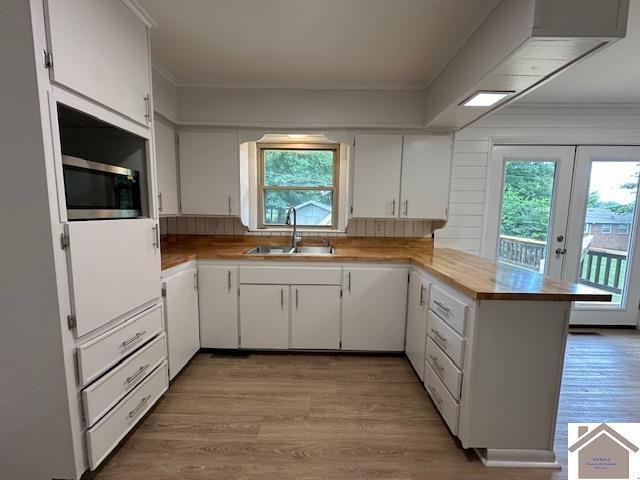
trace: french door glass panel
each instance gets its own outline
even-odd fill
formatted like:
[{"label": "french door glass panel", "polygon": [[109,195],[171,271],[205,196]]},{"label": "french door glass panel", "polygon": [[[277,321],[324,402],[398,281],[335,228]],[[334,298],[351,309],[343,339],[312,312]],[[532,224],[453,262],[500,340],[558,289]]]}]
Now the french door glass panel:
[{"label": "french door glass panel", "polygon": [[569,227],[565,279],[611,292],[612,302],[595,303],[585,302],[575,304],[571,323],[596,324],[634,325],[637,321],[639,294],[638,276],[631,267],[637,261],[636,257],[638,182],[640,171],[640,147],[578,147],[573,197]]},{"label": "french door glass panel", "polygon": [[496,259],[500,262],[558,277],[562,275],[563,254],[569,203],[571,179],[575,147],[495,146],[492,160],[497,163],[501,177],[501,195],[499,199],[497,219]]}]

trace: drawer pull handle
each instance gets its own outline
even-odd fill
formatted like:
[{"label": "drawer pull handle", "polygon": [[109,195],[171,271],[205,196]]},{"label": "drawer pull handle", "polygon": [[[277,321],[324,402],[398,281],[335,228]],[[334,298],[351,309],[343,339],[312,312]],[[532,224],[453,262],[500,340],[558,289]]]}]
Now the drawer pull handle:
[{"label": "drawer pull handle", "polygon": [[420,297],[419,306],[423,306],[424,304],[424,293],[425,289],[423,285],[421,285],[420,288]]},{"label": "drawer pull handle", "polygon": [[441,373],[441,374],[444,373],[445,368],[441,365],[440,365],[438,360],[437,357],[433,356],[434,355],[429,355],[429,359],[430,358],[435,369]]},{"label": "drawer pull handle", "polygon": [[230,269],[228,272],[227,278],[228,280],[228,292],[230,292],[232,287],[232,274]]},{"label": "drawer pull handle", "polygon": [[434,300],[434,304],[437,305],[437,306],[448,314],[450,312],[450,308],[445,306],[445,305],[440,302],[436,300]]},{"label": "drawer pull handle", "polygon": [[137,333],[132,337],[127,340],[126,340],[121,343],[121,347],[124,348],[128,347],[130,345],[134,342],[138,340],[146,334],[146,331],[142,331]]},{"label": "drawer pull handle", "polygon": [[442,335],[438,330],[431,328],[431,332],[441,341],[444,343],[446,343],[448,342],[448,338]]},{"label": "drawer pull handle", "polygon": [[151,395],[147,395],[149,396],[144,397],[141,401],[136,408],[129,412],[129,418],[132,418],[144,407],[151,397]]},{"label": "drawer pull handle", "polygon": [[432,395],[437,404],[440,405],[442,404],[442,399],[437,393],[435,389],[429,385],[428,388],[429,391]]},{"label": "drawer pull handle", "polygon": [[136,373],[131,376],[126,378],[126,384],[130,384],[137,378],[141,375],[148,369],[150,365],[146,364],[147,365],[142,366],[138,369]]}]

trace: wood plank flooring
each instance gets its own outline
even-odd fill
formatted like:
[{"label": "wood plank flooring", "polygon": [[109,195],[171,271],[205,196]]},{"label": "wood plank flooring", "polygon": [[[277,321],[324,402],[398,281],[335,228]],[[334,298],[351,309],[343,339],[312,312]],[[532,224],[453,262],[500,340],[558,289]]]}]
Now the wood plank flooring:
[{"label": "wood plank flooring", "polygon": [[[374,479],[557,480],[566,479],[566,470],[487,469],[483,466],[472,451],[465,451],[447,429],[405,357],[316,355],[251,355],[247,357],[215,357],[200,353],[175,381],[163,399],[97,472],[87,474],[87,478],[103,480],[130,479],[148,480],[253,479]],[[636,400],[640,394],[640,334],[627,330],[599,330],[600,335],[570,334],[564,375],[556,440],[556,452],[561,463],[566,467],[567,421],[640,421],[640,405]]]}]

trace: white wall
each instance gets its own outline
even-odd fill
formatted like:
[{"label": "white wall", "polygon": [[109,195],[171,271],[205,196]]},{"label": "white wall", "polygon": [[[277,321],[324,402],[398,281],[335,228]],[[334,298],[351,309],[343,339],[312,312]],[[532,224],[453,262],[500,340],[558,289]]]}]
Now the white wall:
[{"label": "white wall", "polygon": [[45,155],[45,146],[51,143],[51,137],[42,137],[49,119],[41,114],[40,102],[46,102],[43,90],[48,74],[36,60],[45,46],[44,28],[32,31],[30,4],[36,14],[43,5],[42,1],[3,0],[0,9],[0,80],[0,102],[3,119],[0,129],[0,144],[3,148],[0,164],[0,217],[3,223],[0,238],[0,262],[3,274],[0,278],[0,401],[0,479],[70,478],[75,476],[69,400],[61,331],[54,248],[54,233],[51,219],[56,207],[55,194],[50,188],[52,171]]},{"label": "white wall", "polygon": [[510,107],[491,115],[455,134],[450,205],[450,220],[444,229],[436,231],[436,246],[454,248],[482,255],[485,248],[494,248],[484,244],[486,213],[485,199],[488,161],[493,144],[525,143],[529,144],[610,145],[640,144],[640,107]]},{"label": "white wall", "polygon": [[417,90],[311,90],[204,88],[178,87],[178,118],[180,124],[244,127],[305,128],[422,128],[423,120],[424,92]]},{"label": "white wall", "polygon": [[158,113],[175,124],[178,118],[178,108],[177,89],[171,78],[168,77],[167,74],[155,67],[152,69],[152,82],[154,110]]}]

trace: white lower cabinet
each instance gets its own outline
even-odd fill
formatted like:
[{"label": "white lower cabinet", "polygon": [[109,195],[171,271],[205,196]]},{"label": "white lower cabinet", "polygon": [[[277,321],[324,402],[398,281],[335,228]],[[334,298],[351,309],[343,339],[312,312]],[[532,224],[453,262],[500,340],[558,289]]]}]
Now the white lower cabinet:
[{"label": "white lower cabinet", "polygon": [[240,286],[240,311],[241,327],[240,344],[242,348],[279,349],[289,349],[289,293],[290,287],[286,285],[258,285],[248,284]]},{"label": "white lower cabinet", "polygon": [[343,283],[344,287],[342,319],[342,349],[347,350],[382,351],[404,351],[405,327],[407,300],[408,269],[401,267],[356,267],[354,268],[345,268],[343,272]]},{"label": "white lower cabinet", "polygon": [[96,424],[86,432],[87,444],[87,451],[90,468],[94,470],[118,444],[124,437],[149,410],[168,388],[167,363],[163,362],[160,366],[132,391],[114,408]]},{"label": "white lower cabinet", "polygon": [[440,379],[435,373],[429,363],[425,367],[424,385],[426,389],[452,433],[455,435],[458,433],[459,415],[460,408],[459,404],[451,395]]},{"label": "white lower cabinet", "polygon": [[169,375],[172,380],[179,372],[198,351],[200,347],[198,303],[198,283],[197,268],[193,266],[164,279],[165,299],[165,314],[168,345]]},{"label": "white lower cabinet", "polygon": [[425,356],[425,352],[427,329],[427,316],[429,301],[429,283],[414,271],[411,271],[408,289],[405,352],[413,367],[421,380],[424,378]]},{"label": "white lower cabinet", "polygon": [[341,290],[340,286],[326,285],[292,285],[291,289],[292,301],[291,326],[291,347],[297,349],[340,349],[340,296]]},{"label": "white lower cabinet", "polygon": [[238,295],[237,290],[238,268],[234,266],[226,266],[198,265],[199,306],[200,328],[200,345],[204,348],[234,349],[239,347],[238,314]]}]

